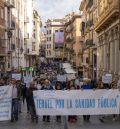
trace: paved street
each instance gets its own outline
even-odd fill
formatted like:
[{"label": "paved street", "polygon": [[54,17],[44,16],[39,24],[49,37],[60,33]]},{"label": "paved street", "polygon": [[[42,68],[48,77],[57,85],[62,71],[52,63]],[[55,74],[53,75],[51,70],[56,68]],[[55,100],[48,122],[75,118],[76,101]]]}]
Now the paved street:
[{"label": "paved street", "polygon": [[24,106],[23,111],[20,115],[19,121],[14,123],[8,122],[10,121],[4,122],[0,122],[0,129],[89,129],[87,128],[92,129],[120,129],[120,120],[114,121],[112,121],[112,119],[109,115],[109,118],[108,116],[104,123],[100,123],[99,118],[98,116],[92,116],[90,122],[91,123],[87,123],[83,122],[82,116],[79,117],[77,123],[68,123],[68,128],[64,128],[64,118],[63,118],[61,123],[57,123],[55,119],[55,117],[52,117],[50,122],[49,123],[45,122],[43,122],[41,117],[40,116],[39,121],[36,125],[36,123],[32,123],[30,117],[26,112],[26,110]]}]

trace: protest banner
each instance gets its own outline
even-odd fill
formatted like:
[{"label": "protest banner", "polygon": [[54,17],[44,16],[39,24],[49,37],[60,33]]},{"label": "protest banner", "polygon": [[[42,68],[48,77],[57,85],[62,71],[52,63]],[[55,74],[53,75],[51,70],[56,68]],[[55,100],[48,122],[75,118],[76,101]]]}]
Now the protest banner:
[{"label": "protest banner", "polygon": [[12,79],[19,80],[21,80],[21,74],[19,73],[12,73]]},{"label": "protest banner", "polygon": [[90,90],[79,90],[61,91],[34,91],[34,98],[36,109],[38,115],[53,115],[51,116],[58,115],[93,115],[112,114],[119,114],[119,102],[120,104],[119,97],[119,90],[115,89],[105,90],[107,89],[102,89],[100,90],[94,90],[96,91]]},{"label": "protest banner", "polygon": [[10,86],[1,86],[0,89],[0,121],[9,120],[11,119],[11,110],[12,96],[12,87]]},{"label": "protest banner", "polygon": [[66,75],[57,75],[57,81],[62,82],[66,82]]}]

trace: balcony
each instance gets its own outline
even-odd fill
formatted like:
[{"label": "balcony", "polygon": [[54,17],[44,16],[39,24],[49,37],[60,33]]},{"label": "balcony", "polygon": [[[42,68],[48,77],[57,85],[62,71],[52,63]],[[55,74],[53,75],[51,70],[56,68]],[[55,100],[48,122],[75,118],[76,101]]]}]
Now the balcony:
[{"label": "balcony", "polygon": [[24,39],[29,39],[29,33],[25,33],[24,35]]},{"label": "balcony", "polygon": [[93,46],[94,44],[93,43],[93,39],[89,40],[90,39],[86,40],[86,41],[85,45],[88,46]]},{"label": "balcony", "polygon": [[11,46],[8,50],[8,54],[13,53],[11,52],[15,51],[16,47],[15,44],[11,44]]},{"label": "balcony", "polygon": [[6,0],[5,2],[5,6],[7,6],[9,8],[15,8],[15,0]]},{"label": "balcony", "polygon": [[29,23],[29,17],[25,17],[24,19],[24,23]]},{"label": "balcony", "polygon": [[93,24],[93,19],[92,19],[86,22],[86,28],[88,28],[92,26]]},{"label": "balcony", "polygon": [[14,21],[13,21],[11,21],[11,25],[10,30],[15,30],[15,26],[16,28],[15,23]]},{"label": "balcony", "polygon": [[96,32],[99,32],[103,30],[109,26],[114,20],[118,19],[119,13],[119,0],[111,0],[111,1],[108,6],[107,8],[104,8],[102,13],[98,15],[100,16],[96,19],[95,24],[95,28]]},{"label": "balcony", "polygon": [[73,37],[68,37],[66,40],[67,43],[71,43],[75,42],[75,38]]},{"label": "balcony", "polygon": [[81,22],[80,27],[80,31],[83,32],[84,32],[85,26],[85,22]]}]

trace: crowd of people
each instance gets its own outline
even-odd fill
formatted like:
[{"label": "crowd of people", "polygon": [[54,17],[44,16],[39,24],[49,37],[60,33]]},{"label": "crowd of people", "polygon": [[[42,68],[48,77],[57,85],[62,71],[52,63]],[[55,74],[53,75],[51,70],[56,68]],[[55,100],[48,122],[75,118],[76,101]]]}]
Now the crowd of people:
[{"label": "crowd of people", "polygon": [[[4,79],[0,79],[0,86],[3,86],[8,84],[13,87],[12,90],[12,109],[11,118],[11,122],[18,121],[19,117],[19,114],[23,112],[22,111],[21,105],[23,104],[27,105],[27,113],[29,113],[31,117],[31,121],[34,122],[34,120],[37,124],[39,116],[38,118],[36,111],[33,95],[33,91],[38,90],[89,90],[94,89],[92,90],[99,89],[106,89],[117,88],[117,83],[114,82],[110,84],[104,84],[100,79],[99,83],[94,80],[87,79],[85,80],[81,80],[77,77],[78,78],[65,82],[61,82],[57,81],[56,77],[57,73],[61,70],[58,68],[57,69],[57,65],[49,66],[51,65],[45,65],[45,67],[44,68],[42,64],[41,69],[42,73],[41,73],[35,77],[33,77],[33,81],[30,83],[29,87],[24,83],[23,79],[21,80],[16,80],[13,78],[12,80],[8,80],[6,84],[6,82]],[[70,116],[72,115],[68,116],[68,121],[74,123],[77,121],[77,116]],[[89,122],[90,120],[90,116],[89,114],[83,116],[83,120],[86,122]],[[43,121],[50,122],[50,116],[43,116]],[[101,122],[105,122],[105,116],[100,116],[99,119]],[[56,120],[57,122],[61,122],[61,116],[56,116]],[[116,119],[116,115],[113,114],[113,120],[115,120]],[[42,76],[40,75],[44,73],[45,73],[45,77]]]}]

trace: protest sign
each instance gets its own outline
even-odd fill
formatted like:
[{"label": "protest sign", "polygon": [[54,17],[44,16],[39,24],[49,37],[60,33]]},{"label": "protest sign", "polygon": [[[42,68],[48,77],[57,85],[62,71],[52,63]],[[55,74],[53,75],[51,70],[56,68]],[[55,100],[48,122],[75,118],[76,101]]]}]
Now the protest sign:
[{"label": "protest sign", "polygon": [[101,90],[94,90],[96,91],[90,90],[79,90],[61,91],[34,91],[34,98],[36,109],[38,115],[78,115],[94,115],[111,114],[119,114],[119,106],[120,100],[119,102],[120,97],[119,94],[119,90],[115,89],[105,90],[107,89],[103,89]]},{"label": "protest sign", "polygon": [[13,73],[12,75],[12,79],[19,80],[21,80],[21,74],[19,73]]},{"label": "protest sign", "polygon": [[112,83],[112,76],[110,76],[104,75],[106,76],[102,76],[102,82],[108,84]]},{"label": "protest sign", "polygon": [[76,74],[67,74],[67,79],[68,81],[72,80],[76,78],[75,75]]},{"label": "protest sign", "polygon": [[24,83],[27,83],[25,84],[30,83],[31,83],[33,79],[32,76],[33,75],[28,75],[24,76]]},{"label": "protest sign", "polygon": [[62,82],[66,82],[66,75],[57,75],[57,81]]},{"label": "protest sign", "polygon": [[1,86],[0,89],[0,121],[9,120],[11,119],[11,110],[12,96],[12,87],[10,86]]}]

